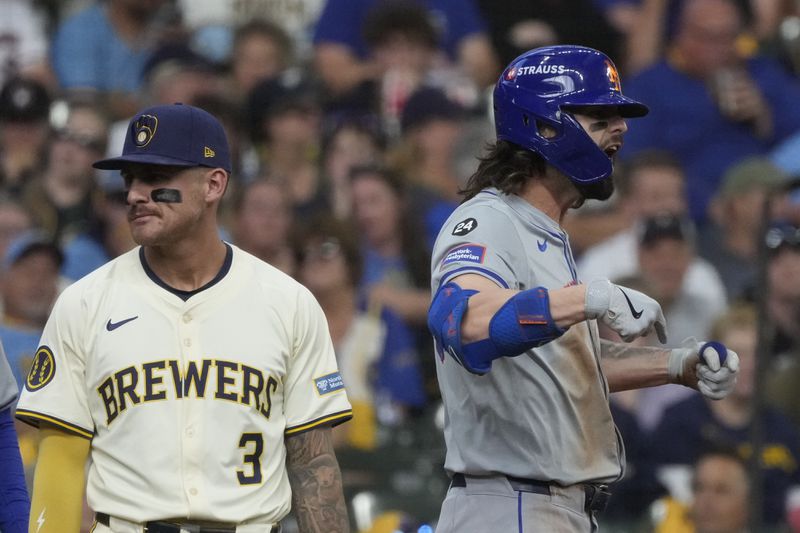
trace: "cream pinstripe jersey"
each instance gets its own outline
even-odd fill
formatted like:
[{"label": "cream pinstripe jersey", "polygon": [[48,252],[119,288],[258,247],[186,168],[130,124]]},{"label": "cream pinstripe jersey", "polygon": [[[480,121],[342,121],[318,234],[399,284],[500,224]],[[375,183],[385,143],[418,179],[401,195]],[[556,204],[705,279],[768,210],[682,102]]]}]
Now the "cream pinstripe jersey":
[{"label": "cream pinstripe jersey", "polygon": [[225,266],[214,280],[191,295],[167,288],[145,265],[140,247],[130,251],[68,287],[60,296],[49,319],[17,409],[17,417],[34,424],[43,419],[93,440],[86,495],[93,510],[129,520],[144,521],[180,516],[198,519],[235,522],[250,520],[277,522],[290,511],[291,494],[285,464],[284,436],[325,424],[336,424],[351,417],[351,409],[339,374],[324,314],[310,292],[285,274],[231,245]]}]

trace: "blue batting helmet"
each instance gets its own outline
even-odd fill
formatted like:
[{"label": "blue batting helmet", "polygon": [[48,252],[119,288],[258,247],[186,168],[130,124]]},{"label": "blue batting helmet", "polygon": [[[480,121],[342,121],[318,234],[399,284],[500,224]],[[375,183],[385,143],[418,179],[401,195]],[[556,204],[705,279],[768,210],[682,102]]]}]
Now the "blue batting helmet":
[{"label": "blue batting helmet", "polygon": [[[507,140],[539,154],[549,163],[564,173],[577,185],[588,185],[605,180],[611,175],[613,169],[610,157],[601,150],[575,119],[566,111],[575,106],[616,106],[623,117],[640,117],[648,114],[648,108],[643,104],[622,95],[618,71],[608,56],[596,50],[581,46],[561,45],[534,49],[514,59],[501,74],[494,90],[494,118],[498,140]],[[548,125],[556,131],[555,137],[546,138],[540,134],[539,124]]]}]

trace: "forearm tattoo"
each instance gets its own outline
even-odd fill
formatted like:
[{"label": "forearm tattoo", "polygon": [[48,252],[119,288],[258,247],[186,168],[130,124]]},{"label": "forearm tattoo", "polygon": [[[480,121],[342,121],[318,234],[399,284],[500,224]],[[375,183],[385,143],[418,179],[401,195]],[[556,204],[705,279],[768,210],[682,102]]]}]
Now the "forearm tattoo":
[{"label": "forearm tattoo", "polygon": [[604,339],[600,339],[601,349],[601,357],[605,358],[622,359],[641,356],[647,354],[653,354],[663,353],[665,349],[656,347],[642,346],[634,345],[611,341]]},{"label": "forearm tattoo", "polygon": [[349,533],[349,525],[346,506],[344,500],[341,473],[333,449],[330,428],[320,428],[286,438],[287,464],[289,479],[292,490],[292,504],[301,533]]}]

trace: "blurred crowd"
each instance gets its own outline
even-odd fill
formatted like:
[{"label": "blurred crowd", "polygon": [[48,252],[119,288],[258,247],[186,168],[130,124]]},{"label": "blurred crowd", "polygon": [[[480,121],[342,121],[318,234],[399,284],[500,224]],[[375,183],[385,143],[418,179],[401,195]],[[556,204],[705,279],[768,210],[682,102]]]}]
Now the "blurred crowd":
[{"label": "blurred crowd", "polygon": [[[21,385],[51,306],[62,288],[131,247],[122,179],[113,172],[92,170],[91,162],[120,152],[128,119],[138,108],[179,101],[205,108],[225,123],[235,165],[225,204],[223,238],[292,275],[312,290],[324,309],[355,416],[335,434],[351,519],[356,531],[417,531],[434,524],[448,481],[443,469],[442,423],[431,338],[424,323],[430,298],[430,249],[441,225],[460,200],[459,188],[474,170],[486,142],[492,139],[491,90],[504,65],[529,48],[551,44],[581,44],[603,50],[617,62],[625,93],[651,106],[648,117],[631,123],[615,170],[616,193],[607,204],[587,202],[566,220],[582,280],[604,277],[654,296],[664,308],[672,348],[692,338],[720,340],[740,354],[743,368],[734,394],[712,403],[689,389],[671,386],[612,396],[614,412],[630,461],[605,517],[606,531],[745,532],[752,491],[762,493],[765,531],[800,531],[800,304],[800,4],[792,0],[47,0],[0,0],[0,211],[0,339]],[[761,486],[753,486],[748,467],[754,451],[750,441],[757,376],[762,376],[768,404],[762,409]],[[35,432],[18,425],[24,461],[30,471],[36,456]]]}]

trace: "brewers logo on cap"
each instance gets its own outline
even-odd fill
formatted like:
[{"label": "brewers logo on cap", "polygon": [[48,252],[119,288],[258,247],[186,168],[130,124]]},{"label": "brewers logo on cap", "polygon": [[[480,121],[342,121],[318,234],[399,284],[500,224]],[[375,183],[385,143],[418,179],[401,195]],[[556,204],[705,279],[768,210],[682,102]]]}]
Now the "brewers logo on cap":
[{"label": "brewers logo on cap", "polygon": [[52,381],[54,377],[56,368],[55,361],[52,351],[48,346],[44,345],[39,347],[34,357],[32,365],[26,380],[25,387],[30,391],[34,391],[43,387]]},{"label": "brewers logo on cap", "polygon": [[137,119],[133,125],[134,131],[133,141],[136,146],[141,148],[147,146],[154,136],[156,132],[158,124],[158,120],[156,116],[148,114],[143,114]]}]

